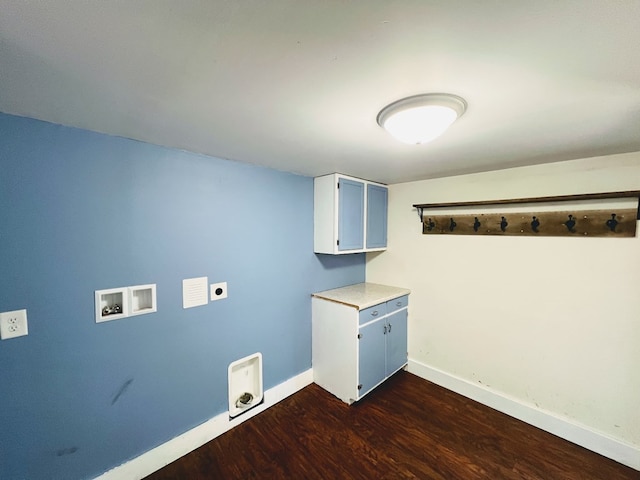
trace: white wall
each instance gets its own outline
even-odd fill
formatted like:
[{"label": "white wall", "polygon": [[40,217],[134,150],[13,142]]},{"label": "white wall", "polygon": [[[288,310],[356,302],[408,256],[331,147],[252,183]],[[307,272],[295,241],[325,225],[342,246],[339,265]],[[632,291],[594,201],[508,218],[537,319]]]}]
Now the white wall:
[{"label": "white wall", "polygon": [[640,237],[623,239],[600,238],[522,237],[422,235],[420,221],[413,204],[435,202],[513,198],[629,190],[640,190],[640,152],[393,185],[389,197],[389,247],[386,252],[367,255],[367,281],[410,288],[409,361],[483,387],[529,407],[564,419],[632,447],[632,452],[640,449]]}]

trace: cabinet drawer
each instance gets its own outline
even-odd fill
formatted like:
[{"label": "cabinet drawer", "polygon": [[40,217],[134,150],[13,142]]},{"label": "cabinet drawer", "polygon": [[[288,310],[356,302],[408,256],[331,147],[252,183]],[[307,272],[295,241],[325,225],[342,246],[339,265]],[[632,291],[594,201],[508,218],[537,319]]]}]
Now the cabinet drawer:
[{"label": "cabinet drawer", "polygon": [[386,303],[387,312],[390,313],[394,311],[408,306],[408,295],[406,295],[401,297],[391,300],[387,302]]},{"label": "cabinet drawer", "polygon": [[382,303],[377,305],[376,305],[360,311],[359,314],[359,324],[361,325],[368,322],[376,319],[386,315],[387,311],[387,303]]}]

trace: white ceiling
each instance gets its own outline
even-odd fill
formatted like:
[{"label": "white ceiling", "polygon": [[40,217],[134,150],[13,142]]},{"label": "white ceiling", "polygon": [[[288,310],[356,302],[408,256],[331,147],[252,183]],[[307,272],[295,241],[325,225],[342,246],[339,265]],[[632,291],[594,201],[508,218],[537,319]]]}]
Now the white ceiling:
[{"label": "white ceiling", "polygon": [[[640,150],[640,0],[537,0],[348,1],[308,0],[100,0],[0,0],[0,111],[313,176],[334,171],[389,183]],[[429,145],[413,146],[398,143],[376,124],[376,115],[387,104],[408,95],[442,91],[462,96],[468,103],[467,113],[444,135]]]}]

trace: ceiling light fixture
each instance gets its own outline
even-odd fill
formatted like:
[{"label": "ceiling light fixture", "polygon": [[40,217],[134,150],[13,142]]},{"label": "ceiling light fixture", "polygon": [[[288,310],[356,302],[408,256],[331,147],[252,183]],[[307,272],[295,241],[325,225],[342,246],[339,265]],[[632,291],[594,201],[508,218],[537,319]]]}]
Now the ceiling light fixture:
[{"label": "ceiling light fixture", "polygon": [[382,109],[377,118],[377,122],[395,138],[405,143],[412,144],[420,144],[427,143],[442,135],[455,120],[464,114],[467,104],[465,100],[459,96],[442,93],[434,93],[408,97],[394,102]]}]

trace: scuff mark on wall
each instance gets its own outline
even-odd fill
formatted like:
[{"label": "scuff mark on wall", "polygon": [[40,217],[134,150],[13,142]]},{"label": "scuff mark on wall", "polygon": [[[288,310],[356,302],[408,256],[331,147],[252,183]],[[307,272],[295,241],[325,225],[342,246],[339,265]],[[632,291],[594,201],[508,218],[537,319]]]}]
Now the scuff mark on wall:
[{"label": "scuff mark on wall", "polygon": [[65,448],[61,449],[56,452],[56,455],[59,457],[69,455],[76,453],[79,449],[80,448],[73,446],[75,447]]},{"label": "scuff mark on wall", "polygon": [[126,391],[132,383],[134,379],[130,378],[122,384],[122,385],[118,391],[113,397],[111,403],[112,407],[115,404]]}]

